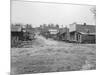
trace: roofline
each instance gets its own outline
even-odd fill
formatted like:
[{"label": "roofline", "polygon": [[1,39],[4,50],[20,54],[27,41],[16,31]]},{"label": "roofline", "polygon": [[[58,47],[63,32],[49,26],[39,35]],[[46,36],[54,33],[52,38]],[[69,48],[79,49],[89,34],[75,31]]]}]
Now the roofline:
[{"label": "roofline", "polygon": [[[85,26],[84,24],[77,24],[75,25]],[[97,25],[92,25],[86,24],[86,26],[91,26],[95,26]]]},{"label": "roofline", "polygon": [[[96,35],[96,33],[89,33],[79,32],[77,33],[83,34],[87,34]],[[76,32],[78,31],[72,31],[68,33]]]}]

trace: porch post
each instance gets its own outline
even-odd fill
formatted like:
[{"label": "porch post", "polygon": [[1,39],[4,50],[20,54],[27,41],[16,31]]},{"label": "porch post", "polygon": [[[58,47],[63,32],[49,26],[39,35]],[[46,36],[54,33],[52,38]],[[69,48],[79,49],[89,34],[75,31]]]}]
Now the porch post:
[{"label": "porch post", "polygon": [[77,34],[75,31],[75,35],[74,40],[77,41],[76,33]]},{"label": "porch post", "polygon": [[80,33],[80,43],[82,43],[82,35]]}]

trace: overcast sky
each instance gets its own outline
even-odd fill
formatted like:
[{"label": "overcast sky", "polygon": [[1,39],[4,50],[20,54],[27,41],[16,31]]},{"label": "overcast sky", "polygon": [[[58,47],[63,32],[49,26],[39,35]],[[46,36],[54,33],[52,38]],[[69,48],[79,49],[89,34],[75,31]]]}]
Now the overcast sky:
[{"label": "overcast sky", "polygon": [[11,7],[11,23],[18,23],[27,24],[31,24],[34,26],[32,27],[39,26],[41,24],[51,24],[49,23],[64,25],[68,25],[73,23],[74,22],[82,24],[85,22],[88,24],[93,25],[95,24],[94,18],[92,12],[91,13],[90,9],[96,6],[86,5],[78,5],[66,4],[62,4],[46,3],[32,2],[16,1],[12,1],[11,4],[12,4]]}]

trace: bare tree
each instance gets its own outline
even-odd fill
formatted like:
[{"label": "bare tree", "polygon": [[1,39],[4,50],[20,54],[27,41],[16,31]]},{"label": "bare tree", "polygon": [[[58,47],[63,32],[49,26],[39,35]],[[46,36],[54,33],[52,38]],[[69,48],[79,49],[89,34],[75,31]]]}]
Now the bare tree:
[{"label": "bare tree", "polygon": [[90,10],[92,13],[94,17],[94,21],[96,22],[96,7],[91,8]]}]

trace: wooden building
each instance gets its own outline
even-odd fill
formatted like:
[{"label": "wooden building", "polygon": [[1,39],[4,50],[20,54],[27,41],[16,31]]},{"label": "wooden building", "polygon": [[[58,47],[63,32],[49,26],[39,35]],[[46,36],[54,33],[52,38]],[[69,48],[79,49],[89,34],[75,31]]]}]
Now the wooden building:
[{"label": "wooden building", "polygon": [[58,40],[66,41],[69,41],[70,37],[69,32],[69,30],[66,26],[65,28],[61,28],[59,29],[59,33],[57,34],[58,38],[57,36]]},{"label": "wooden building", "polygon": [[22,26],[20,25],[11,25],[11,46],[15,46],[18,45],[20,40],[23,40],[23,35]]},{"label": "wooden building", "polygon": [[96,41],[96,26],[94,25],[87,25],[85,22],[82,26],[82,24],[72,23],[74,24],[71,24],[69,29],[70,35],[70,41],[72,42],[85,43],[95,43]]},{"label": "wooden building", "polygon": [[27,25],[26,27],[24,24],[24,28],[22,25],[16,25],[18,24],[14,25],[11,25],[11,44],[12,48],[14,46],[21,45],[19,44],[23,41],[30,41],[34,39],[36,38],[34,38],[35,36],[35,29]]},{"label": "wooden building", "polygon": [[44,25],[42,25],[39,27],[41,32],[40,31],[41,35],[42,35],[47,38],[53,38],[53,39],[57,38],[57,34],[59,31],[59,26],[57,25],[49,24],[48,26]]}]

